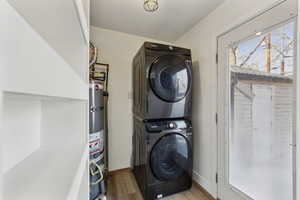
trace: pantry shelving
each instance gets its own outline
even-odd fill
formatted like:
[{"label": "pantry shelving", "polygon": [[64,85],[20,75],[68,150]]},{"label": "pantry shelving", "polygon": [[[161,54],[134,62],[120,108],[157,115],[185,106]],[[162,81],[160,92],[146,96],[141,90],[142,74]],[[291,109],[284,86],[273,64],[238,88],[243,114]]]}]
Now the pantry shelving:
[{"label": "pantry shelving", "polygon": [[[5,0],[13,9],[16,14],[22,17],[23,20],[56,52],[83,80],[88,81],[86,64],[88,61],[88,44],[87,40],[89,40],[89,23],[88,18],[89,14],[82,14],[88,12],[86,8],[89,4],[89,0],[81,0],[77,4],[78,0],[63,0],[65,1],[57,0],[38,0],[40,1],[32,0],[21,1],[15,0]],[[20,31],[18,31],[19,27],[16,27],[17,29],[15,34],[11,36],[11,38],[20,38],[18,37],[13,37],[14,35],[19,36]],[[11,18],[8,22],[11,28],[12,19]],[[42,63],[48,62],[50,60],[46,58]],[[31,58],[36,58],[35,54],[31,54]],[[30,53],[33,48],[32,48],[28,48]]]},{"label": "pantry shelving", "polygon": [[[0,23],[4,23],[2,27],[8,27],[2,30],[3,35],[0,39],[0,46],[1,66],[3,66],[3,85],[2,87],[4,91],[25,93],[48,96],[52,96],[87,100],[88,96],[87,84],[72,68],[36,31],[7,3],[3,3],[0,8],[0,15],[2,19]],[[21,32],[23,36],[19,36]]]},{"label": "pantry shelving", "polygon": [[2,151],[3,158],[2,158],[4,178],[3,189],[4,199],[10,200],[27,199],[46,199],[69,200],[77,198],[83,178],[88,178],[84,176],[88,159],[88,146],[86,134],[87,126],[87,122],[85,118],[87,111],[87,102],[63,98],[58,98],[3,92],[3,131],[4,133],[2,137],[4,141]]},{"label": "pantry shelving", "polygon": [[0,199],[11,200],[27,199],[60,200],[74,200],[84,198],[88,199],[88,72],[88,37],[89,23],[87,17],[88,13],[78,15],[78,8],[82,12],[89,12],[86,8],[88,1],[83,0],[80,4],[76,4],[75,0],[31,1],[24,2],[12,0],[0,0],[0,25],[5,28],[1,31],[0,44],[0,114],[1,142],[1,170]]},{"label": "pantry shelving", "polygon": [[80,170],[78,164],[84,155],[85,151],[78,147],[77,148],[61,149],[41,149],[35,152],[8,172],[4,174],[4,199],[12,200],[25,199],[61,200],[76,199],[79,189],[80,188],[74,188],[77,190],[70,190],[74,184],[78,185],[82,182],[74,179],[78,173],[84,174],[82,170]]}]

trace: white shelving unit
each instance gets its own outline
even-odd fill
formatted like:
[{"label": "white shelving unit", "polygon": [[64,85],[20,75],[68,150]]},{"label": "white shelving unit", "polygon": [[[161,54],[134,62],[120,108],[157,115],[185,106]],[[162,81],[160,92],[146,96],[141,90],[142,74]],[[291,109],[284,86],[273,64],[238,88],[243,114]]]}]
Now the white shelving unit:
[{"label": "white shelving unit", "polygon": [[[53,96],[87,100],[88,96],[87,83],[85,79],[79,76],[76,72],[23,18],[4,0],[0,8],[1,25],[6,28],[1,31],[0,44],[0,64],[3,68],[3,83],[2,87],[4,91],[25,93],[48,96]],[[78,23],[78,31],[81,32],[81,27]],[[80,41],[87,46],[84,40]],[[85,68],[89,69],[86,65]]]},{"label": "white shelving unit", "polygon": [[[89,12],[85,7],[89,1],[83,1],[79,4],[74,0],[60,1],[54,0],[48,4],[42,1],[28,1],[0,0],[0,26],[5,27],[0,34],[0,126],[1,140],[0,165],[1,169],[0,184],[0,199],[11,200],[71,200],[88,199],[88,72],[88,37],[89,24],[87,19],[88,13],[81,14],[77,11]],[[36,10],[55,13],[65,11],[64,18],[53,36],[47,29],[54,27],[58,22],[54,16],[53,22],[49,17],[38,19],[30,13],[30,9],[33,13]],[[74,35],[63,36],[70,28]],[[69,53],[63,49],[72,42]],[[39,21],[48,23],[49,27],[45,28]],[[70,39],[59,40],[59,35]],[[57,9],[61,2],[63,9]],[[72,57],[79,57],[79,59],[72,61]],[[56,13],[58,17],[64,13]],[[76,45],[75,51],[72,45]]]},{"label": "white shelving unit", "polygon": [[89,0],[66,0],[38,0],[40,1],[32,0],[21,1],[17,0],[6,0],[14,9],[17,13],[21,15],[26,22],[50,45],[79,76],[87,81],[87,71],[86,64],[88,61],[88,53],[89,27],[87,17],[90,14],[82,14],[88,11],[84,6],[89,4]]}]

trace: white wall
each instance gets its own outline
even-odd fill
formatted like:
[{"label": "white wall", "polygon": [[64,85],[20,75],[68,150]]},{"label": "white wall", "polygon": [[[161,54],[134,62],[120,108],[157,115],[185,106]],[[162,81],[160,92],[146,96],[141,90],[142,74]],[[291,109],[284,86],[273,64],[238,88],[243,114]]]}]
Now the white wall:
[{"label": "white wall", "polygon": [[[300,118],[300,77],[300,71],[297,67],[296,76],[297,74],[296,87],[296,110],[296,123],[297,121],[295,128],[296,132],[299,133],[300,131],[300,122],[299,124]],[[300,199],[300,172],[299,174],[297,170],[296,175],[296,189],[297,199]],[[298,158],[300,154],[300,134],[297,134],[296,135],[296,144],[298,144],[296,148],[296,154]],[[300,170],[300,159],[297,159],[296,162],[296,169]],[[297,53],[297,62],[299,62],[300,58],[300,51],[298,50]],[[298,16],[300,16],[300,1],[298,0]],[[298,40],[297,43],[297,49],[298,49],[300,49],[300,40]],[[300,33],[299,29],[298,29],[297,34],[297,38],[300,38]],[[298,18],[298,28],[300,27],[300,21]]]},{"label": "white wall", "polygon": [[[0,200],[3,200],[3,156],[2,154],[4,153],[0,153]],[[3,129],[3,114],[4,113],[0,112],[0,148],[2,151],[3,147]],[[0,110],[4,109],[3,108],[3,93],[4,92],[0,91]],[[0,66],[0,79],[2,79],[2,71]],[[1,81],[0,80],[0,89],[2,85]]]},{"label": "white wall", "polygon": [[[87,112],[87,103],[83,101],[61,100],[42,100],[42,104],[41,111],[42,109],[41,132],[41,146],[50,148],[64,146],[85,146],[87,143],[86,131],[88,130],[86,121],[84,120],[86,116],[84,116]],[[68,145],[66,145],[66,140],[67,142]]]},{"label": "white wall", "polygon": [[[3,200],[3,156],[2,154],[4,153],[0,153],[0,200]],[[3,67],[0,66],[0,110],[3,110],[3,94],[2,90],[3,84]],[[2,152],[3,146],[3,116],[3,112],[0,112],[0,148]],[[1,3],[1,1],[3,0],[0,0],[0,5]]]},{"label": "white wall", "polygon": [[91,39],[99,49],[100,55],[98,61],[104,63],[110,64],[109,79],[109,105],[108,109],[109,115],[109,166],[110,170],[113,170],[130,167],[130,163],[132,147],[132,112],[131,103],[132,105],[131,94],[132,88],[131,83],[131,79],[132,60],[134,56],[145,41],[163,42],[147,38],[127,34],[104,29],[93,27],[91,29]]},{"label": "white wall", "polygon": [[217,36],[239,24],[278,1],[276,0],[267,0],[263,1],[259,0],[246,1],[236,0],[227,0],[211,13],[197,24],[189,31],[176,41],[176,45],[184,46],[192,49],[192,52],[194,64],[194,95],[193,107],[194,147],[194,171],[195,179],[207,190],[215,197],[217,193],[217,186],[215,182],[215,174],[217,170],[217,137],[215,120],[217,93],[217,84],[215,59],[217,43]]}]

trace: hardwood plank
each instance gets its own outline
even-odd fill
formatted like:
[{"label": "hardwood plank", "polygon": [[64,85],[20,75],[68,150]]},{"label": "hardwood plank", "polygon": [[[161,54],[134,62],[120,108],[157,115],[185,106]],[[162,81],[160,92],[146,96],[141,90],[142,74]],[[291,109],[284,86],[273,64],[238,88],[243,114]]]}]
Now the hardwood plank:
[{"label": "hardwood plank", "polygon": [[[137,184],[134,176],[132,172],[128,170],[120,170],[111,174],[110,174],[108,182],[108,200],[143,200],[141,193]],[[194,183],[193,183],[192,187],[190,190],[186,191],[167,197],[166,197],[161,200],[213,200],[206,193],[202,187]]]},{"label": "hardwood plank", "polygon": [[125,173],[131,173],[132,172],[132,168],[124,168],[122,169],[110,171],[107,173],[111,176],[112,176],[116,174]]},{"label": "hardwood plank", "polygon": [[137,200],[139,200],[143,199],[142,195],[139,188],[135,178],[133,174],[134,173],[129,173],[131,182],[133,183],[133,187],[134,187],[136,192],[136,196]]},{"label": "hardwood plank", "polygon": [[208,200],[215,200],[215,198],[203,188],[203,187],[193,180],[193,184],[194,188],[196,188],[201,191],[201,193],[205,195],[206,196]]}]

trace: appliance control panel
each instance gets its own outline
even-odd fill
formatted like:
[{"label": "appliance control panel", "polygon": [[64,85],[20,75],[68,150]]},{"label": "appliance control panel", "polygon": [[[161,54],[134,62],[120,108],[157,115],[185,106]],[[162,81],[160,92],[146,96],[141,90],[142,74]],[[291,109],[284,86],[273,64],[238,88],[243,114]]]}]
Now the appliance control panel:
[{"label": "appliance control panel", "polygon": [[184,130],[191,129],[192,127],[191,122],[187,120],[176,120],[172,121],[163,121],[147,122],[146,124],[146,128],[148,132],[160,132],[166,130],[179,129]]}]

